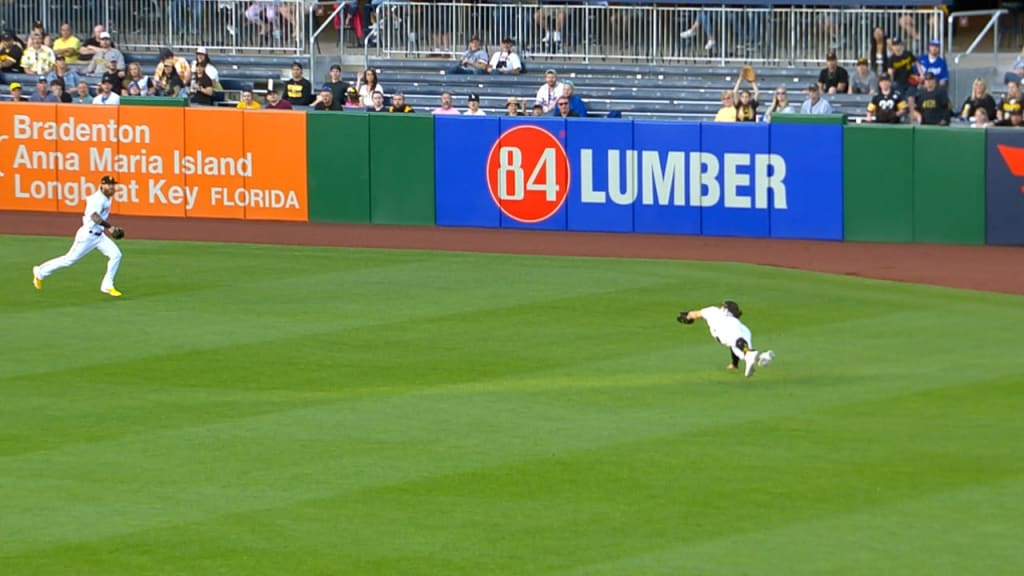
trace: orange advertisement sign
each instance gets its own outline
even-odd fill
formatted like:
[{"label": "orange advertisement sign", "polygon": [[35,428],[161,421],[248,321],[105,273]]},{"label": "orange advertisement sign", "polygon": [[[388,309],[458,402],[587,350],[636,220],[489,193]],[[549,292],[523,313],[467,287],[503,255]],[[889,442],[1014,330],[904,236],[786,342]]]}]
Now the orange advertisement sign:
[{"label": "orange advertisement sign", "polygon": [[185,108],[23,103],[6,103],[0,106],[0,210],[80,211],[86,197],[97,189],[100,176],[113,173],[119,182],[112,211],[121,214],[188,217],[245,218],[306,221],[308,217],[308,193],[306,179],[306,114],[268,111],[251,118],[240,110],[219,108]]}]

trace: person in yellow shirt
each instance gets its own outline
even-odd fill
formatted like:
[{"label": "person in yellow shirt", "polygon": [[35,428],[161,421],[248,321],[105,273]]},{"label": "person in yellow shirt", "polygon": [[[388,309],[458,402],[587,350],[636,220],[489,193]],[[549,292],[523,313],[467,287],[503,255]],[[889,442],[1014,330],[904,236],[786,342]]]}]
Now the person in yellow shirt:
[{"label": "person in yellow shirt", "polygon": [[241,109],[260,109],[261,107],[258,101],[253,99],[253,94],[251,90],[246,89],[241,91],[241,97],[240,102],[237,103],[236,108]]},{"label": "person in yellow shirt", "polygon": [[56,56],[64,56],[66,64],[75,64],[79,63],[79,52],[81,45],[80,39],[73,35],[70,24],[65,22],[60,25],[60,35],[53,43],[53,50]]},{"label": "person in yellow shirt", "polygon": [[734,102],[733,92],[727,90],[723,90],[721,96],[722,108],[717,112],[714,122],[737,122],[737,109]]}]

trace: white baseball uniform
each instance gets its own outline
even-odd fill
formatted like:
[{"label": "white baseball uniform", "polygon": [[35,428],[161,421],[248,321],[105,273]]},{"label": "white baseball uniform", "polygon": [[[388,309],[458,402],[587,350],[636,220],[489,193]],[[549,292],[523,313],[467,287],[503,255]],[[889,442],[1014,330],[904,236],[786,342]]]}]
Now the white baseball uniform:
[{"label": "white baseball uniform", "polygon": [[706,321],[711,335],[721,344],[731,349],[737,357],[744,358],[745,352],[736,346],[736,342],[741,338],[745,340],[749,348],[753,349],[752,335],[748,327],[726,310],[720,307],[708,307],[700,310],[702,316]]},{"label": "white baseball uniform", "polygon": [[40,281],[59,269],[71,266],[94,249],[97,249],[108,258],[107,269],[100,286],[100,290],[105,291],[115,287],[114,281],[121,261],[122,254],[116,243],[105,234],[101,225],[93,222],[92,214],[98,214],[104,222],[108,219],[111,207],[111,198],[107,197],[100,189],[87,198],[83,219],[83,225],[77,231],[73,244],[67,253],[43,263],[33,270]]}]

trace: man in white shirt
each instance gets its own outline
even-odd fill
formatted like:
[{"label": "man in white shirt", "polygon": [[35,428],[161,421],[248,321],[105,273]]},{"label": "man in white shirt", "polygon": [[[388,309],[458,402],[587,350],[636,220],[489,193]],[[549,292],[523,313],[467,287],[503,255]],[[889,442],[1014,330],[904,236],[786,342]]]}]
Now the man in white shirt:
[{"label": "man in white shirt", "polygon": [[535,105],[541,105],[543,114],[549,114],[555,109],[558,99],[563,95],[564,87],[562,83],[558,81],[557,72],[553,69],[548,69],[545,74],[545,82],[538,90],[535,100]]},{"label": "man in white shirt", "polygon": [[743,312],[735,301],[725,300],[721,306],[706,307],[699,310],[684,311],[678,315],[677,320],[684,324],[691,324],[698,319],[703,319],[707,322],[710,333],[715,340],[730,350],[731,361],[726,369],[732,370],[737,368],[739,360],[743,359],[745,363],[745,376],[750,377],[757,367],[764,367],[771,363],[775,356],[773,351],[769,350],[762,353],[753,348],[751,330],[739,320]]},{"label": "man in white shirt", "polygon": [[468,97],[468,108],[464,115],[473,116],[484,116],[487,114],[482,110],[480,108],[480,99],[479,95],[475,93],[471,93]]},{"label": "man in white shirt", "polygon": [[514,75],[519,75],[522,71],[522,62],[519,56],[512,49],[513,41],[507,37],[501,41],[501,50],[494,53],[491,58],[488,67],[488,72],[493,74]]},{"label": "man in white shirt", "polygon": [[800,114],[832,114],[832,108],[828,100],[821,97],[820,90],[817,84],[811,84],[807,90],[808,98],[801,104]]},{"label": "man in white shirt", "polygon": [[113,84],[112,79],[107,75],[105,75],[101,83],[99,91],[92,101],[93,104],[106,105],[120,105],[120,95],[113,91]]},{"label": "man in white shirt", "polygon": [[33,286],[40,291],[43,286],[43,280],[55,271],[73,265],[92,250],[97,249],[108,258],[106,273],[101,282],[100,291],[117,298],[123,294],[115,288],[114,283],[122,256],[121,252],[116,243],[104,232],[108,232],[115,236],[123,235],[123,231],[108,222],[111,206],[111,198],[115,192],[116,179],[112,176],[106,175],[100,179],[100,189],[88,196],[82,220],[83,224],[77,231],[73,244],[66,254],[52,259],[33,268]]}]

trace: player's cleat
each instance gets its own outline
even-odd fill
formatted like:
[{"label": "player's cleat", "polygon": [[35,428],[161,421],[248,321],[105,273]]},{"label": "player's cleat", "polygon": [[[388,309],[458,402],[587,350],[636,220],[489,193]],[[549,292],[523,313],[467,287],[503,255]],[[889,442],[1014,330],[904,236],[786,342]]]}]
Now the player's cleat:
[{"label": "player's cleat", "polygon": [[759,358],[757,363],[758,367],[764,367],[770,365],[776,355],[770,350],[760,354]]},{"label": "player's cleat", "polygon": [[744,358],[745,362],[745,376],[750,377],[754,372],[757,366],[759,353],[755,350],[751,350],[746,353]]},{"label": "player's cleat", "polygon": [[109,288],[100,290],[109,295],[114,297],[118,297],[122,296],[122,292],[113,287]]},{"label": "player's cleat", "polygon": [[36,290],[43,290],[43,283],[42,279],[38,276],[38,267],[33,267],[33,284]]}]

